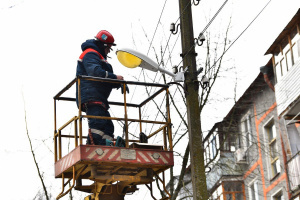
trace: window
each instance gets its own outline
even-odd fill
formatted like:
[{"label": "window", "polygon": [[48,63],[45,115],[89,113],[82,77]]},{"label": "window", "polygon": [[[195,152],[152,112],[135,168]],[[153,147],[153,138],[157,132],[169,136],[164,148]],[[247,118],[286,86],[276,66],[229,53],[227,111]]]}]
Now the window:
[{"label": "window", "polygon": [[258,193],[258,182],[256,179],[251,185],[250,183],[249,192],[249,199],[252,200],[259,200]]},{"label": "window", "polygon": [[290,68],[291,69],[292,65],[293,67],[292,55],[291,57],[291,52],[289,49],[286,53],[287,67],[287,72]]},{"label": "window", "polygon": [[221,184],[212,194],[209,199],[212,200],[224,200],[222,186]]},{"label": "window", "polygon": [[244,186],[243,182],[237,181],[229,181],[227,182],[223,182],[224,194],[226,200],[243,200],[244,198]]},{"label": "window", "polygon": [[292,50],[293,60],[293,64],[294,64],[299,60],[300,56],[300,40],[299,38],[297,42],[296,40],[296,42],[292,44]]},{"label": "window", "polygon": [[292,51],[293,63],[294,65],[300,57],[300,37],[298,33],[297,27],[295,27],[291,33],[291,37],[292,49],[291,47]]},{"label": "window", "polygon": [[277,142],[276,135],[276,128],[273,121],[269,123],[265,128],[267,135],[267,141],[269,149],[269,154],[271,166],[271,178],[274,178],[279,172],[280,174],[280,161],[278,155]]},{"label": "window", "polygon": [[243,145],[245,150],[247,150],[252,144],[253,139],[252,138],[252,133],[251,122],[250,115],[247,115],[244,121],[242,121],[242,125]]},{"label": "window", "polygon": [[[275,50],[274,53],[275,65],[275,69],[277,81],[280,81],[283,76],[291,69],[300,58],[300,36],[298,32],[297,27],[294,27],[294,28],[289,35],[289,37],[287,36],[285,37]],[[290,36],[290,41],[289,39]]]},{"label": "window", "polygon": [[209,163],[213,159],[219,160],[218,159],[218,150],[220,149],[219,134],[217,127],[208,137],[204,142],[204,150],[205,148],[204,154],[205,164]]},{"label": "window", "polygon": [[285,58],[283,58],[280,62],[281,69],[282,73],[282,77],[283,76],[287,73],[288,69],[287,71],[287,66]]},{"label": "window", "polygon": [[225,132],[222,132],[221,137],[221,141],[222,139],[221,143],[223,142],[222,150],[224,151],[228,151],[233,152],[235,151],[236,141],[236,134],[230,130],[225,130]]},{"label": "window", "polygon": [[251,122],[250,115],[248,115],[246,121],[245,126],[246,134],[247,138],[246,136],[247,142],[247,147],[250,147],[252,144],[252,135]]},{"label": "window", "polygon": [[272,197],[272,200],[284,200],[284,197],[282,191],[281,191],[277,193]]},{"label": "window", "polygon": [[281,66],[278,62],[275,67],[276,73],[277,81],[281,80],[282,74]]},{"label": "window", "polygon": [[211,146],[210,144],[211,148],[211,153],[213,159],[215,157],[217,152],[216,145],[216,137],[215,135],[211,141]]}]

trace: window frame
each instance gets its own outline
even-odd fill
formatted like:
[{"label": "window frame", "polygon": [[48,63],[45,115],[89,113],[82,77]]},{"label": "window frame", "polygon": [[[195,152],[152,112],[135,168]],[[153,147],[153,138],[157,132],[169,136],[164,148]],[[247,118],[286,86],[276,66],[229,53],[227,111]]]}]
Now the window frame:
[{"label": "window frame", "polygon": [[240,123],[241,125],[241,132],[242,137],[243,137],[241,141],[242,141],[242,145],[239,145],[246,151],[252,146],[253,142],[253,133],[251,123],[251,116],[249,112],[243,116]]},{"label": "window frame", "polygon": [[[300,60],[300,30],[299,25],[295,25],[291,30],[281,41],[277,48],[280,48],[275,52],[278,52],[278,54],[273,53],[273,64],[277,82],[281,80],[289,71],[295,64],[297,62]],[[293,50],[297,50],[298,54],[299,55],[293,55],[297,53]]]},{"label": "window frame", "polygon": [[[259,200],[258,187],[258,181],[256,177],[255,179],[250,182],[249,185],[248,191],[249,193],[249,200]],[[255,198],[253,198],[253,193],[254,195]],[[253,189],[252,191],[252,187],[253,185]]]},{"label": "window frame", "polygon": [[[280,166],[280,161],[278,151],[279,150],[278,148],[277,131],[274,118],[271,118],[265,123],[263,127],[264,129],[264,134],[266,146],[268,150],[266,153],[267,154],[266,158],[269,158],[268,161],[270,167],[268,167],[270,180],[274,179],[281,171]],[[274,150],[275,147],[275,153],[273,152]],[[271,167],[271,170],[269,170],[270,169]],[[275,136],[274,134],[275,132]]]},{"label": "window frame", "polygon": [[[224,200],[227,200],[227,195],[232,195],[232,200],[236,200],[236,195],[238,194],[242,194],[244,200],[245,198],[246,200],[245,195],[245,186],[244,182],[240,181],[224,181],[223,183],[222,181],[222,186],[223,194],[222,192]],[[235,191],[237,190],[231,191],[226,191],[225,188],[224,184],[229,182],[235,183],[242,184],[241,189],[241,191]]]},{"label": "window frame", "polygon": [[284,192],[283,188],[282,188],[278,190],[272,194],[271,199],[272,200],[278,200],[278,197],[281,197],[280,200],[285,200],[283,190]]}]

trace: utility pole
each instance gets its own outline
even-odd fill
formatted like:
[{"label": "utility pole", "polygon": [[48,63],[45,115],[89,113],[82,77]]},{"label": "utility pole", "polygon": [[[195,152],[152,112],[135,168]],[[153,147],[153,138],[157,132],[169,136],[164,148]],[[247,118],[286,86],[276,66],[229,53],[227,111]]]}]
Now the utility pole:
[{"label": "utility pole", "polygon": [[199,99],[198,100],[199,83],[197,79],[196,58],[194,43],[193,24],[192,19],[191,0],[179,0],[180,18],[181,37],[182,49],[183,65],[186,70],[187,66],[189,68],[185,74],[185,80],[184,82],[186,90],[187,113],[189,136],[189,143],[190,151],[191,165],[193,192],[193,200],[208,200],[208,195],[206,181],[204,161],[204,151],[202,141],[202,133],[200,120]]}]

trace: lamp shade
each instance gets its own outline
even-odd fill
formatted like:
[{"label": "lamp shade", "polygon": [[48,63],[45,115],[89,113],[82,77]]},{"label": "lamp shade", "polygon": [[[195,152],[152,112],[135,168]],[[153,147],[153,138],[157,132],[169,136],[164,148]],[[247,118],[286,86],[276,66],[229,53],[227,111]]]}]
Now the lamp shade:
[{"label": "lamp shade", "polygon": [[157,72],[159,67],[158,68],[158,64],[151,60],[150,58],[143,54],[134,50],[126,48],[122,49],[118,49],[116,53],[117,55],[117,57],[120,63],[126,67],[133,68],[138,67],[138,66],[152,71]]},{"label": "lamp shade", "polygon": [[141,59],[129,53],[122,51],[118,51],[117,53],[117,57],[120,63],[125,66],[129,68],[134,68],[139,66],[140,64],[141,66],[142,61]]}]

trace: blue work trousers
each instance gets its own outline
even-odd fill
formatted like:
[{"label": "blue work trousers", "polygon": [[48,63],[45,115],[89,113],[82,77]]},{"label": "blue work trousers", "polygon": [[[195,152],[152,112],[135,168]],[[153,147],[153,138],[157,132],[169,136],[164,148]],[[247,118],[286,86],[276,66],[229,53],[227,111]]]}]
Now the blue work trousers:
[{"label": "blue work trousers", "polygon": [[[100,119],[89,118],[88,121],[89,128],[92,130],[95,129],[103,132],[104,134],[105,135],[110,136],[112,139],[114,136],[114,126],[112,122],[112,120]],[[86,113],[87,115],[96,116],[101,116],[110,117],[110,113],[101,105],[93,104],[85,104]],[[92,131],[92,135],[93,141],[95,145],[106,145],[106,141],[105,136],[101,136],[98,132],[98,134]],[[88,144],[92,144],[89,137],[88,136],[87,143]]]}]

